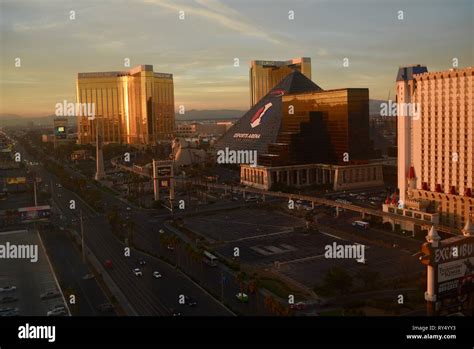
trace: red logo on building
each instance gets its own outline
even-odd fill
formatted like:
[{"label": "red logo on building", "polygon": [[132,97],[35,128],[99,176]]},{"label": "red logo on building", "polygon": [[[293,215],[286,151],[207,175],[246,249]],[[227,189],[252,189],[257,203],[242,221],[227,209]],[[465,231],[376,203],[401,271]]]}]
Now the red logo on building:
[{"label": "red logo on building", "polygon": [[250,122],[251,127],[254,128],[260,125],[262,117],[263,117],[267,110],[271,108],[272,107],[272,103],[270,102],[263,107],[259,108],[257,112],[255,113]]},{"label": "red logo on building", "polygon": [[283,96],[286,92],[284,89],[278,89],[274,90],[270,92],[272,96],[277,97]]}]

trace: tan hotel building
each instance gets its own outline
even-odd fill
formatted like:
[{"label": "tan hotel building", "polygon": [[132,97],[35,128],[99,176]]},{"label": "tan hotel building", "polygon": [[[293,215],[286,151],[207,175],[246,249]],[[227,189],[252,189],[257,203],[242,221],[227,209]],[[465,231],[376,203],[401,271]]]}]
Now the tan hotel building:
[{"label": "tan hotel building", "polygon": [[307,57],[302,57],[284,61],[272,61],[254,60],[250,62],[249,80],[250,82],[250,107],[254,106],[259,101],[274,87],[284,79],[288,75],[295,70],[299,71],[309,79],[311,80],[311,59]]},{"label": "tan hotel building", "polygon": [[82,144],[95,142],[97,123],[100,123],[99,129],[105,143],[119,143],[139,145],[149,145],[164,140],[169,140],[173,137],[174,129],[174,87],[172,74],[160,73],[153,72],[153,65],[141,65],[126,71],[79,73],[77,77],[77,103],[95,103],[95,120],[90,120],[85,116],[78,116],[78,142]]},{"label": "tan hotel building", "polygon": [[[474,139],[473,92],[474,68],[455,69],[439,72],[428,72],[425,66],[401,67],[397,78],[398,136],[398,182],[401,203],[404,209],[413,208],[414,213],[419,210],[428,212],[439,213],[439,224],[462,229],[468,218],[473,218],[474,210]],[[407,113],[404,103],[412,103],[415,113]]]}]

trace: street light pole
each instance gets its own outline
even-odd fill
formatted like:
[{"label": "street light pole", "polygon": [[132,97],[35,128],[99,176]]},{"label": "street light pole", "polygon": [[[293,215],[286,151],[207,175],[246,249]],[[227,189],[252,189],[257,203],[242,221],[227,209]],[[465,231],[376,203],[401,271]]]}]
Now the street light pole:
[{"label": "street light pole", "polygon": [[84,265],[85,263],[85,244],[84,235],[83,222],[83,218],[82,209],[80,212],[80,222],[81,236],[82,254],[82,258]]},{"label": "street light pole", "polygon": [[221,302],[224,303],[224,279],[225,281],[223,271],[221,269]]},{"label": "street light pole", "polygon": [[35,177],[34,184],[34,202],[36,208],[38,206],[37,199],[37,188],[36,179]]}]

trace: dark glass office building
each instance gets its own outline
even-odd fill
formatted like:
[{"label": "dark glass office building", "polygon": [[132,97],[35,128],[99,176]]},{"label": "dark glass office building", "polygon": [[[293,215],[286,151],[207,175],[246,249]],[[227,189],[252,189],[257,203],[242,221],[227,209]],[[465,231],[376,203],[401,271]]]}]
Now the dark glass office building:
[{"label": "dark glass office building", "polygon": [[282,120],[280,130],[276,142],[268,144],[268,153],[259,156],[259,164],[269,166],[279,166],[309,163],[346,164],[373,158],[374,154],[369,137],[369,106],[368,89],[339,89],[335,90],[319,91],[286,95],[282,100]]},{"label": "dark glass office building", "polygon": [[217,149],[227,148],[234,150],[258,150],[258,165],[271,167],[314,163],[333,164],[353,164],[376,157],[369,136],[369,90],[362,88],[337,89],[324,91],[301,73],[294,72],[289,75],[236,123],[217,143]]}]

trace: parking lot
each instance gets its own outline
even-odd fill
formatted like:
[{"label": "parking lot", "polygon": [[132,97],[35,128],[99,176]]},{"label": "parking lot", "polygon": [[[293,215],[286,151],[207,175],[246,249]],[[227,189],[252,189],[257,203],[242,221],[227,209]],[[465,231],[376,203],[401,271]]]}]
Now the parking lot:
[{"label": "parking lot", "polygon": [[295,226],[304,226],[305,221],[302,219],[274,211],[246,207],[241,209],[231,210],[209,214],[186,218],[184,222],[187,227],[212,241],[230,242],[239,241],[244,241],[249,238],[253,238],[270,234],[278,234],[292,230]]},{"label": "parking lot", "polygon": [[[280,212],[255,208],[235,210],[205,216],[186,219],[186,225],[191,229],[211,238],[223,242],[215,248],[216,252],[228,258],[233,258],[234,248],[239,247],[240,257],[240,262],[263,268],[272,268],[282,274],[310,288],[321,282],[330,268],[340,267],[353,276],[357,275],[359,271],[369,270],[378,272],[381,280],[412,275],[422,270],[422,266],[411,251],[393,244],[393,238],[374,231],[373,234],[362,232],[358,229],[351,226],[350,217],[340,222],[345,225],[344,232],[338,232],[341,227],[331,228],[322,228],[318,231],[308,232],[293,232],[294,226],[305,226],[304,220]],[[331,259],[325,257],[326,246],[335,243],[339,245],[364,245],[365,260],[363,264],[351,258]],[[374,243],[369,242],[373,235]],[[386,241],[385,245],[379,242]]]},{"label": "parking lot", "polygon": [[[24,230],[20,231],[0,232],[0,245],[4,246],[21,245],[37,246],[38,256],[36,263],[26,258],[10,258],[2,259],[0,265],[0,288],[11,287],[17,288],[12,291],[0,292],[0,315],[5,316],[21,315],[22,316],[46,316],[48,311],[58,305],[65,306],[57,283],[49,264],[36,232]],[[53,294],[47,299],[42,299],[41,295],[51,291]],[[13,308],[13,311],[7,311],[8,308]]]}]

